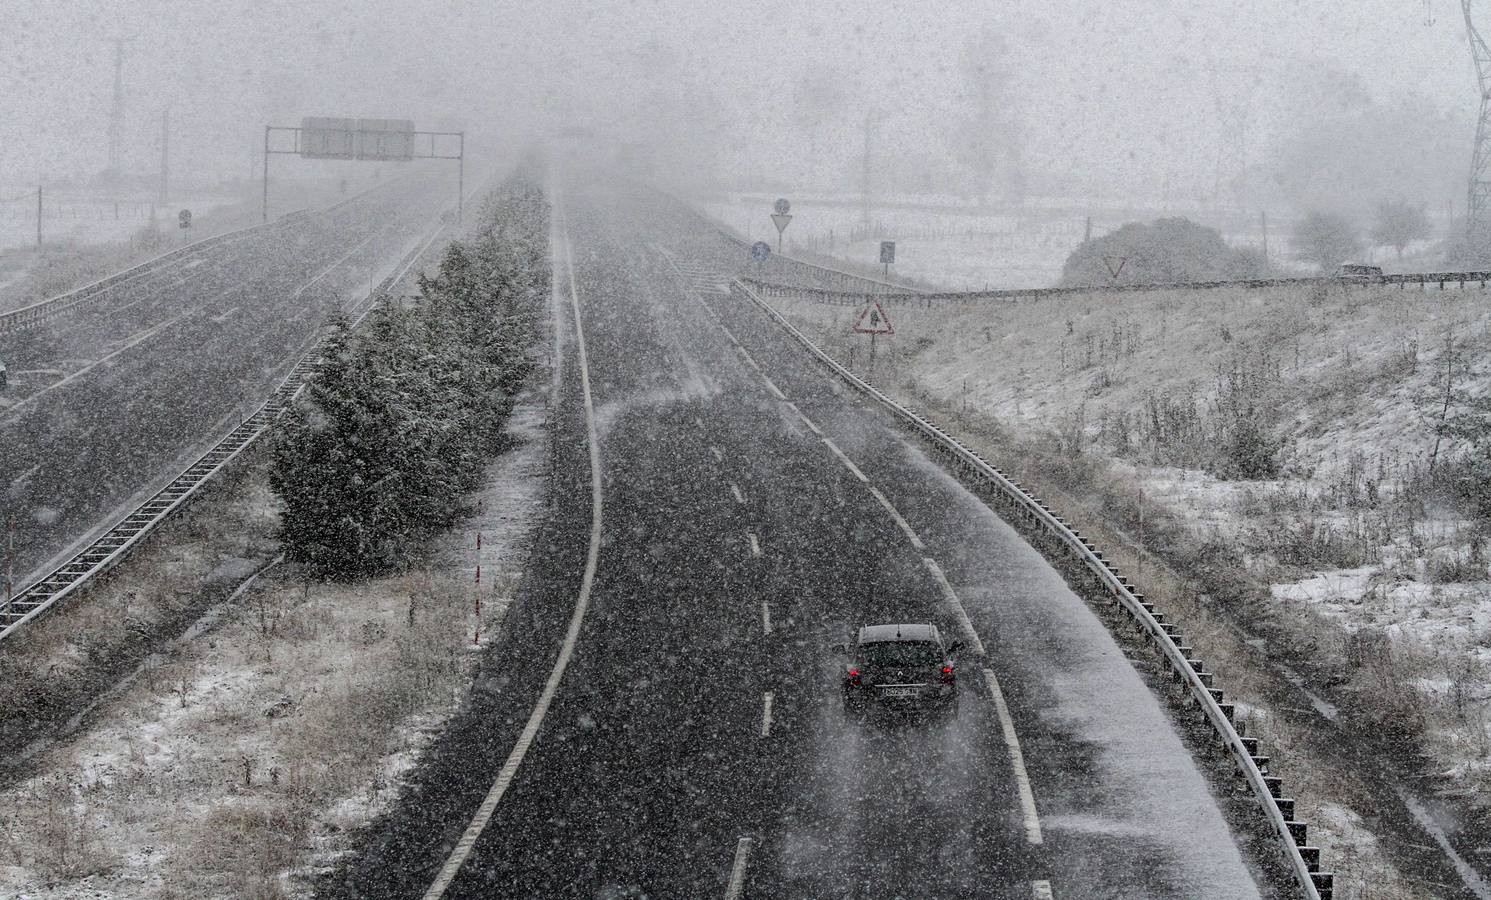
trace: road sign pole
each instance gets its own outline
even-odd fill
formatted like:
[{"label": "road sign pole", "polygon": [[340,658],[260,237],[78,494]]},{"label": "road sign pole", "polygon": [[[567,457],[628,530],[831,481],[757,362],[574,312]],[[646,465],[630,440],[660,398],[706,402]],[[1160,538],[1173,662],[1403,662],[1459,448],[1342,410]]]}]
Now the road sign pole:
[{"label": "road sign pole", "polygon": [[464,200],[464,130],[460,134],[458,156],[458,226],[462,223],[463,218]]},{"label": "road sign pole", "polygon": [[4,595],[6,607],[12,602],[14,589],[14,557],[15,529],[14,516],[7,516],[6,531],[5,578]]}]

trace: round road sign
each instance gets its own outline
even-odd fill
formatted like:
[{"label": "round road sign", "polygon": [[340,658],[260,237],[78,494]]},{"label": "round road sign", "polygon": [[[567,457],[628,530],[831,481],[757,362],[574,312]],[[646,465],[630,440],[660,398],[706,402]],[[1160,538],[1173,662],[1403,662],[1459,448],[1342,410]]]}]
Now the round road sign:
[{"label": "round road sign", "polygon": [[766,242],[760,241],[756,241],[749,250],[753,259],[757,261],[763,261],[768,258],[771,252],[770,246]]},{"label": "round road sign", "polygon": [[777,215],[785,215],[789,213],[790,209],[790,204],[788,200],[784,198],[780,198],[775,201],[774,210]]}]

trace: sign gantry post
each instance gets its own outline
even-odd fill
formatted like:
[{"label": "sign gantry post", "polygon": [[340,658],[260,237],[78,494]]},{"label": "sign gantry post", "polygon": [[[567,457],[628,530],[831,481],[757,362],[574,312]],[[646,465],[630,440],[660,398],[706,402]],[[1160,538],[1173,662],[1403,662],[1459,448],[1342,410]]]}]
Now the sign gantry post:
[{"label": "sign gantry post", "polygon": [[[262,221],[268,220],[269,178],[269,156],[273,154],[299,156],[305,159],[332,159],[370,161],[410,161],[414,159],[450,159],[458,162],[457,222],[464,217],[464,132],[416,131],[412,120],[305,117],[299,127],[266,125],[264,147]],[[274,131],[294,135],[290,147],[277,149],[271,144]],[[455,153],[449,151],[449,140],[436,144],[440,138],[456,139]],[[429,138],[427,146],[416,138]]]}]

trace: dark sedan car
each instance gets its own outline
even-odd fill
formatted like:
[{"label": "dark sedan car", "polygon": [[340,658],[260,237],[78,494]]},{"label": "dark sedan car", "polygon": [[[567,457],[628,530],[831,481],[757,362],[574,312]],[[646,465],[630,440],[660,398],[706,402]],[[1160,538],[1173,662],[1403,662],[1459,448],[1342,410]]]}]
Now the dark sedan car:
[{"label": "dark sedan car", "polygon": [[840,647],[848,658],[842,684],[843,708],[849,718],[861,720],[876,712],[954,719],[958,711],[958,695],[953,655],[960,647],[960,643],[945,644],[936,627],[929,624],[885,624],[863,626],[854,645]]}]

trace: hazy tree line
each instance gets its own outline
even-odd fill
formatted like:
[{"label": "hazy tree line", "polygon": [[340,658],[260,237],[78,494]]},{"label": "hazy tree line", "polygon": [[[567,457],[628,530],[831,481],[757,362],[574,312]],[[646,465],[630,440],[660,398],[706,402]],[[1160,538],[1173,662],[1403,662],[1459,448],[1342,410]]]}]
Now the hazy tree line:
[{"label": "hazy tree line", "polygon": [[344,318],[337,321],[316,372],[290,414],[273,450],[271,485],[283,504],[282,531],[286,558],[303,564],[317,577],[346,579],[399,569],[420,551],[423,539],[455,522],[465,511],[465,494],[478,484],[485,465],[503,446],[503,425],[532,364],[530,350],[537,334],[536,319],[549,286],[547,205],[531,166],[513,177],[481,208],[476,236],[450,244],[434,278],[420,277],[418,298],[411,303],[385,296],[356,332]]}]

